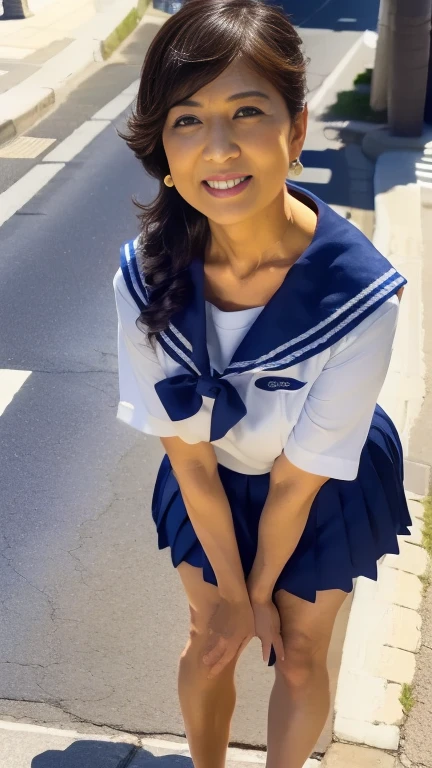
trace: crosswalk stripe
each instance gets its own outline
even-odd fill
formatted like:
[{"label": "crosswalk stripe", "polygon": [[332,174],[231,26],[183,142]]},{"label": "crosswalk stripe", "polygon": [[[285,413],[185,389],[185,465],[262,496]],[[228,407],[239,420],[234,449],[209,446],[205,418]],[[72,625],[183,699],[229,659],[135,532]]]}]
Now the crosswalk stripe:
[{"label": "crosswalk stripe", "polygon": [[12,401],[15,394],[19,391],[31,374],[31,371],[4,369],[0,369],[0,417]]}]

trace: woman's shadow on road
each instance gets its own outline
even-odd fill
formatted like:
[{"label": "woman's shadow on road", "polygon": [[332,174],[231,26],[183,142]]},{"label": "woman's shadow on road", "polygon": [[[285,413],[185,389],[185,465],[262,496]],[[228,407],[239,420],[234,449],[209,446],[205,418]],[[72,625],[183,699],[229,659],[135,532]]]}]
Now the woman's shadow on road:
[{"label": "woman's shadow on road", "polygon": [[161,756],[156,756],[144,749],[138,748],[131,744],[124,744],[116,742],[104,742],[83,739],[75,742],[63,750],[48,750],[34,757],[31,763],[31,768],[193,768],[192,760],[184,755],[172,754],[165,754]]}]

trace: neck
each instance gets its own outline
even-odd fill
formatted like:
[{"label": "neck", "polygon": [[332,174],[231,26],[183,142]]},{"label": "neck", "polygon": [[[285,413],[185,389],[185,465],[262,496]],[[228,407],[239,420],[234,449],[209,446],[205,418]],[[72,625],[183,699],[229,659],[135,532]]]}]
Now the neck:
[{"label": "neck", "polygon": [[225,265],[238,277],[246,277],[255,271],[257,267],[266,263],[283,262],[289,263],[300,255],[313,236],[316,224],[316,216],[312,210],[289,194],[286,187],[277,199],[257,217],[240,223],[222,226],[209,221],[211,237],[205,260],[209,263]]}]

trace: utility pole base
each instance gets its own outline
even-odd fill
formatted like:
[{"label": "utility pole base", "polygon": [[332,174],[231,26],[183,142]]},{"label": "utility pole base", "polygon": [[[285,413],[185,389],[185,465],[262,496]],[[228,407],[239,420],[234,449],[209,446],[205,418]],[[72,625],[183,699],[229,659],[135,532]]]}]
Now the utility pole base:
[{"label": "utility pole base", "polygon": [[30,10],[28,4],[28,0],[3,0],[3,6],[4,12],[2,16],[0,16],[0,21],[4,20],[23,19],[28,18],[34,15]]}]

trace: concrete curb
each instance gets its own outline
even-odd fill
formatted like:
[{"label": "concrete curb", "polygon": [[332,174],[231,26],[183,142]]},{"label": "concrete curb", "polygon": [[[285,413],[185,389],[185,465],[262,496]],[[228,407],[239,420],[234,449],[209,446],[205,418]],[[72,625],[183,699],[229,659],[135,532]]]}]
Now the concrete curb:
[{"label": "concrete curb", "polygon": [[363,578],[358,579],[349,620],[337,690],[335,706],[334,738],[339,741],[368,746],[387,751],[396,752],[400,744],[401,727],[404,721],[404,712],[400,699],[403,684],[411,685],[414,677],[417,654],[421,644],[421,620],[422,584],[420,578],[428,568],[428,555],[421,543],[422,537],[424,509],[419,496],[407,492],[408,502],[413,521],[412,536],[399,537],[400,555],[386,555],[378,565],[378,582]]},{"label": "concrete curb", "polygon": [[[338,741],[364,745],[396,755],[400,745],[401,729],[405,716],[400,699],[403,684],[411,684],[415,674],[416,657],[421,645],[421,620],[422,586],[420,578],[427,571],[429,558],[422,544],[424,508],[420,501],[428,493],[430,469],[406,460],[405,488],[413,523],[411,537],[399,537],[400,556],[387,555],[378,563],[378,582],[362,578],[357,579],[344,648],[335,702],[334,738]],[[404,453],[408,455],[410,432],[420,412],[425,393],[425,383],[422,282],[423,244],[421,220],[422,196],[422,150],[426,140],[407,151],[383,151],[385,130],[366,131],[362,144],[368,147],[367,156],[377,160],[374,179],[376,223],[373,243],[409,281],[410,290],[405,292],[400,311],[400,318],[390,368],[379,401],[394,421],[401,437]]]},{"label": "concrete curb", "polygon": [[137,26],[151,4],[151,0],[119,0],[107,11],[98,13],[90,22],[85,24],[78,30],[77,37],[68,47],[45,63],[41,69],[21,83],[0,96],[0,144],[13,139],[18,133],[27,130],[49,110],[57,100],[57,96],[62,88],[70,78],[78,74],[90,64],[107,59]]}]

